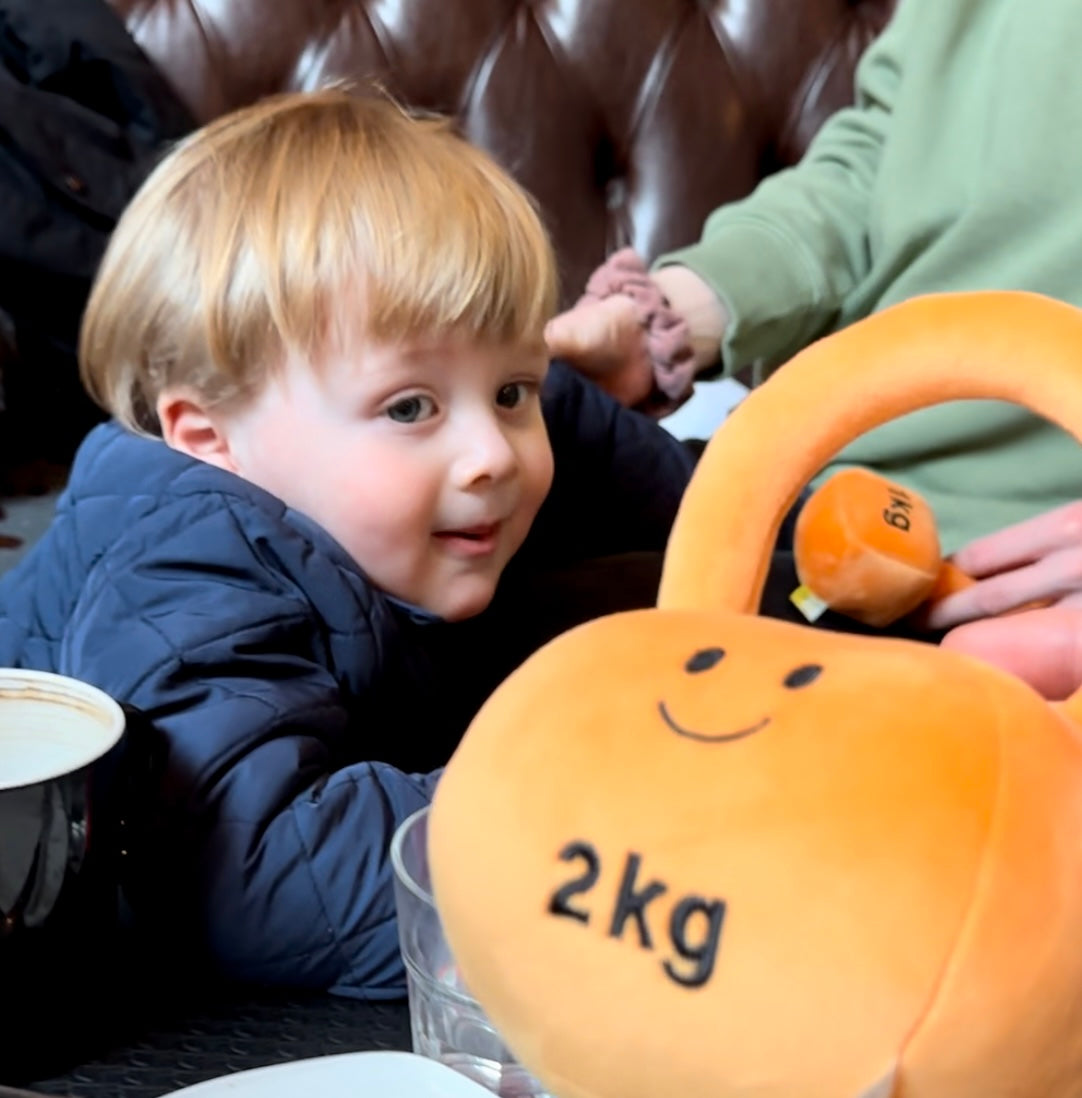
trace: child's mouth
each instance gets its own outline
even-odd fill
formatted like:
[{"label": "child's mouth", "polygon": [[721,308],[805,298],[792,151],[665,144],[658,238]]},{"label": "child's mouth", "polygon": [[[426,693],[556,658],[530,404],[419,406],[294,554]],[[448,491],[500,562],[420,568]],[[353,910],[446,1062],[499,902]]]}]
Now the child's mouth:
[{"label": "child's mouth", "polygon": [[436,532],[435,536],[447,549],[465,556],[480,556],[490,553],[495,547],[499,526],[498,522],[457,529]]}]

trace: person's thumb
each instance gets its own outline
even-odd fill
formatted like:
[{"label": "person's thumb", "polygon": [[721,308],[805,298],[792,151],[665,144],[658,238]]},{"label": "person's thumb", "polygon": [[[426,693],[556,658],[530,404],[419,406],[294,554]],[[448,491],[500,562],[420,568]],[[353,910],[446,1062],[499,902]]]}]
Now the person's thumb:
[{"label": "person's thumb", "polygon": [[942,647],[966,653],[1016,675],[1050,700],[1062,700],[1082,686],[1082,609],[1055,606],[999,617],[986,618],[964,624],[948,632],[941,641]]}]

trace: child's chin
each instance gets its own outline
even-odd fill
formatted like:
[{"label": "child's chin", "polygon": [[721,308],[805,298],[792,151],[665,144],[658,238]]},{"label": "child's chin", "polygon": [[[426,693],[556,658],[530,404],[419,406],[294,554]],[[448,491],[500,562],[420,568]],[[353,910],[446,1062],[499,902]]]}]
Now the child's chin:
[{"label": "child's chin", "polygon": [[481,589],[480,585],[476,590],[463,592],[447,600],[446,605],[434,610],[440,617],[449,622],[465,621],[482,613],[491,603],[495,593],[494,587]]}]

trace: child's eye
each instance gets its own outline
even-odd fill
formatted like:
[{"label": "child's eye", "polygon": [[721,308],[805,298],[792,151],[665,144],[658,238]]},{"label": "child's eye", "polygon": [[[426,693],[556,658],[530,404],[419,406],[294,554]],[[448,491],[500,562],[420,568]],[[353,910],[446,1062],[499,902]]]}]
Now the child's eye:
[{"label": "child's eye", "polygon": [[516,382],[502,386],[497,393],[496,402],[498,406],[509,409],[517,407],[528,398],[531,389],[525,382]]},{"label": "child's eye", "polygon": [[435,411],[435,403],[430,397],[419,395],[414,395],[398,399],[386,409],[386,414],[392,421],[400,423],[413,423],[430,417]]}]

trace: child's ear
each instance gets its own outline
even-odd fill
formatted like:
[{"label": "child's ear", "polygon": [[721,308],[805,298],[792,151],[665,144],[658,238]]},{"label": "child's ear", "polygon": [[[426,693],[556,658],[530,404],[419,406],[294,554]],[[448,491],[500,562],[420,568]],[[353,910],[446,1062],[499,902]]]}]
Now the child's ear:
[{"label": "child's ear", "polygon": [[237,472],[237,467],[231,451],[225,418],[207,408],[198,397],[188,391],[166,389],[159,395],[156,409],[164,441],[173,449],[231,472]]}]

